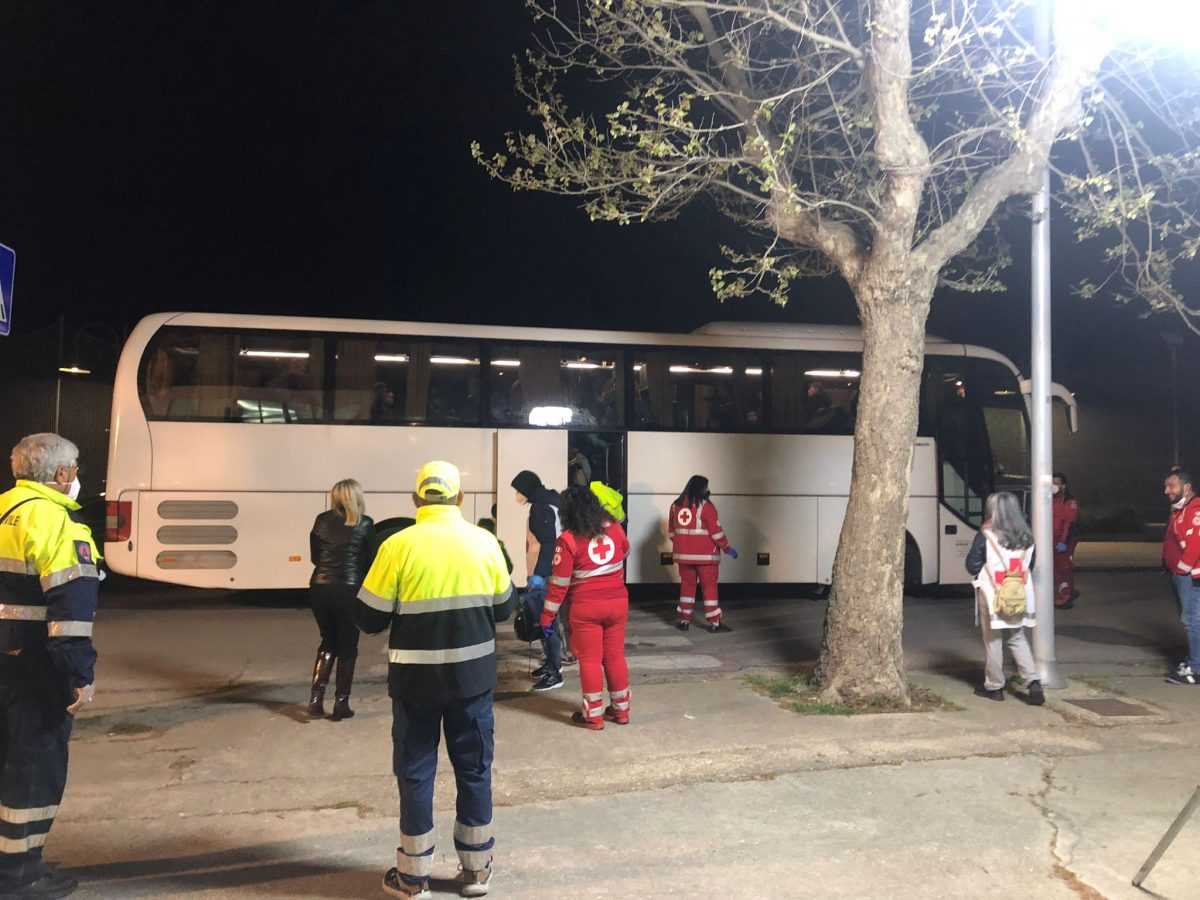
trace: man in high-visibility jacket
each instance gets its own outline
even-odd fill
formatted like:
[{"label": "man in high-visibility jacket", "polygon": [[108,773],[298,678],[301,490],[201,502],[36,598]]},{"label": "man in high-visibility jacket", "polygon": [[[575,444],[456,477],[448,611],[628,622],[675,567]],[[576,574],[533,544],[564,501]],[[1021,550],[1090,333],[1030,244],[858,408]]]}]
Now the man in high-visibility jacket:
[{"label": "man in high-visibility jacket", "polygon": [[42,849],[61,802],[67,776],[68,744],[75,712],[92,698],[96,655],[91,639],[98,594],[97,549],[88,528],[70,518],[78,508],[78,448],[57,434],[34,434],[17,443],[11,458],[16,487],[0,495],[0,897],[65,897],[77,888],[76,879],[49,871],[42,859]]},{"label": "man in high-visibility jacket", "polygon": [[430,898],[434,845],[433,796],[440,730],[444,728],[448,754],[455,771],[458,792],[454,843],[462,868],[460,877],[463,896],[478,897],[487,893],[492,870],[492,806],[491,769],[494,752],[493,692],[496,684],[495,625],[512,613],[514,594],[503,555],[494,535],[464,520],[460,510],[463,500],[460,472],[452,464],[435,460],[419,471],[413,498],[417,508],[415,524],[383,542],[359,593],[357,620],[363,631],[376,634],[389,626],[389,693],[393,702],[393,766],[400,788],[401,838],[396,867],[385,873],[384,892],[400,898]]}]

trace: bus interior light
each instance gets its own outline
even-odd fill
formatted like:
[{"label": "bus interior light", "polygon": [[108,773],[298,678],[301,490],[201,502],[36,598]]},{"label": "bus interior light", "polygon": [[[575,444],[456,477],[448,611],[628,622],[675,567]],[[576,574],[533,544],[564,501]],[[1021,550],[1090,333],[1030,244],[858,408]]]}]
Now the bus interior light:
[{"label": "bus interior light", "polygon": [[578,361],[566,361],[562,364],[565,368],[583,370],[612,369],[614,364],[608,363],[601,363],[584,360]]},{"label": "bus interior light", "polygon": [[861,371],[852,369],[816,369],[804,371],[805,376],[813,378],[840,378],[855,379],[861,377]]},{"label": "bus interior light", "polygon": [[565,407],[549,406],[533,407],[529,414],[529,425],[544,427],[561,427],[571,423],[573,416],[572,409]]},{"label": "bus interior light", "polygon": [[261,350],[241,349],[238,356],[256,358],[289,359],[310,359],[310,353],[305,351]]},{"label": "bus interior light", "polygon": [[58,372],[63,374],[78,375],[87,375],[91,374],[91,370],[75,365],[64,367],[59,367]]},{"label": "bus interior light", "polygon": [[733,374],[733,368],[729,366],[720,366],[707,368],[682,365],[673,365],[669,367],[669,372],[673,374],[712,374],[729,375]]},{"label": "bus interior light", "polygon": [[745,369],[745,374],[748,376],[761,376],[763,373],[763,369],[758,367],[750,367]]},{"label": "bus interior light", "polygon": [[432,364],[441,365],[470,366],[479,364],[478,360],[460,357],[446,356],[433,356],[429,358]]},{"label": "bus interior light", "polygon": [[521,366],[520,360],[510,359],[495,359],[490,362],[493,367],[516,368]]},{"label": "bus interior light", "polygon": [[375,362],[386,363],[397,363],[401,364],[409,362],[409,357],[404,354],[377,354],[373,357]]}]

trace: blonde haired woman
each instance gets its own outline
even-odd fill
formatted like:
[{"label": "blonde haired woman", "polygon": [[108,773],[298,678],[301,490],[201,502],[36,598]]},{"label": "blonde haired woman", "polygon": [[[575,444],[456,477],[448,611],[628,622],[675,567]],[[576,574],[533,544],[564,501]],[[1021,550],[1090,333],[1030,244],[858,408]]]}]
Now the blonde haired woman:
[{"label": "blonde haired woman", "polygon": [[334,706],[331,719],[336,721],[354,716],[349,700],[357,654],[358,632],[353,616],[357,592],[377,550],[374,522],[365,512],[365,501],[360,484],[351,478],[335,483],[329,494],[330,509],[317,516],[310,534],[310,560],[315,567],[310,582],[310,601],[321,637],[313,672],[308,714],[313,717],[324,717],[324,695],[336,658],[337,668]]}]

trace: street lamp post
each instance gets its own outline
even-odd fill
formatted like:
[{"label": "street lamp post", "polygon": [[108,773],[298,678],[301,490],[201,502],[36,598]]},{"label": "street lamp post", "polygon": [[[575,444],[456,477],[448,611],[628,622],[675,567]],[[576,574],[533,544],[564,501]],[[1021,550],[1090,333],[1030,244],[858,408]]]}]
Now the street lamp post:
[{"label": "street lamp post", "polygon": [[[1033,574],[1037,626],[1034,630],[1034,651],[1042,685],[1046,688],[1061,688],[1067,685],[1058,670],[1055,644],[1052,506],[1053,459],[1052,448],[1050,212],[1050,173],[1047,165],[1039,190],[1033,199],[1031,305],[1031,390],[1030,401],[1032,416],[1032,521],[1036,550],[1036,563]],[[1049,1],[1037,5],[1035,41],[1044,59],[1049,59],[1051,50],[1052,10]]]}]

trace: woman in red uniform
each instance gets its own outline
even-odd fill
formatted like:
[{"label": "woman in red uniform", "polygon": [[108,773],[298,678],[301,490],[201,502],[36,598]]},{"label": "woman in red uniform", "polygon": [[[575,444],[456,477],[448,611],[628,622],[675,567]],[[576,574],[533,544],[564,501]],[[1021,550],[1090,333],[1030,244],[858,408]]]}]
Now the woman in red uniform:
[{"label": "woman in red uniform", "polygon": [[1055,607],[1069,609],[1074,605],[1074,570],[1073,557],[1077,543],[1076,528],[1078,505],[1069,489],[1067,477],[1062,473],[1055,473],[1053,477],[1053,499],[1052,508],[1054,552]]},{"label": "woman in red uniform", "polygon": [[[572,652],[578,657],[583,698],[582,710],[573,714],[572,723],[594,730],[603,730],[605,718],[618,724],[628,724],[630,713],[629,675],[624,650],[629,601],[624,578],[624,563],[629,551],[629,542],[621,526],[613,521],[588,487],[576,486],[564,492],[560,513],[562,528],[555,547],[549,587],[540,620],[543,631],[549,632],[562,604],[568,600]],[[611,704],[605,709],[602,695],[606,678]]]},{"label": "woman in red uniform", "polygon": [[719,605],[717,584],[721,552],[737,560],[737,552],[730,544],[720,523],[715,505],[710,500],[708,478],[694,474],[669,510],[668,531],[672,542],[673,558],[678,567],[681,581],[677,628],[684,631],[689,628],[694,608],[698,581],[703,593],[706,626],[712,634],[721,631],[721,611]]}]

